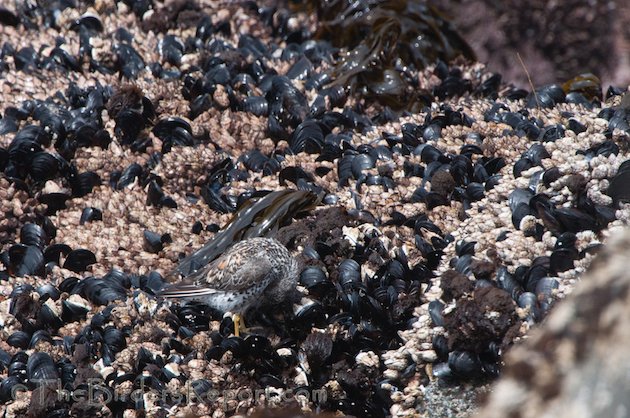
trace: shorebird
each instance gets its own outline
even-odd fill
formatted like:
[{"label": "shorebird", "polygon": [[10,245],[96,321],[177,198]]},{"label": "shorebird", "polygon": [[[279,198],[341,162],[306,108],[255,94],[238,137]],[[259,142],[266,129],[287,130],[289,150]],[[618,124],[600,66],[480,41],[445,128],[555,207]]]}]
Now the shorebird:
[{"label": "shorebird", "polygon": [[223,313],[228,312],[234,314],[235,335],[239,335],[242,315],[250,308],[255,306],[282,303],[296,286],[298,274],[298,264],[284,245],[272,238],[250,238],[239,242],[230,247],[219,257],[180,281],[169,286],[159,293],[164,297],[200,301]]}]

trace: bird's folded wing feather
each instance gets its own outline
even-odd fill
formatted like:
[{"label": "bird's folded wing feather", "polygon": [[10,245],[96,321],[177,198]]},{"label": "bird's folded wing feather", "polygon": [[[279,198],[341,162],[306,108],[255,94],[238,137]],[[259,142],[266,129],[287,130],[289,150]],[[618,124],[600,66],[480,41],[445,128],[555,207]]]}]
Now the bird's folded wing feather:
[{"label": "bird's folded wing feather", "polygon": [[172,285],[161,291],[160,290],[159,296],[167,298],[200,298],[211,295],[217,293],[217,290],[214,289],[201,287],[194,284],[181,283],[177,283]]},{"label": "bird's folded wing feather", "polygon": [[179,282],[171,285],[161,291],[158,296],[169,298],[198,298],[211,295],[221,291],[241,291],[267,279],[272,267],[271,263],[267,258],[257,257],[241,260],[236,253],[230,256],[222,256],[195,273]]},{"label": "bird's folded wing feather", "polygon": [[[272,271],[272,265],[270,260],[265,257],[249,257],[247,260],[238,262],[227,266],[220,281],[216,280],[209,275],[206,276],[208,283],[213,283],[212,287],[220,290],[241,291],[270,278],[269,276]],[[228,280],[226,276],[230,276]]]}]

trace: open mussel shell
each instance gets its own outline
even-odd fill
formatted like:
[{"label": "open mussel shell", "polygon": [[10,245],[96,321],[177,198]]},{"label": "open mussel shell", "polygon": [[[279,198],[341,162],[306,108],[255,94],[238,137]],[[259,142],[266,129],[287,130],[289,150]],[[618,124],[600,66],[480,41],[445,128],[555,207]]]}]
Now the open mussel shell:
[{"label": "open mussel shell", "polygon": [[102,23],[98,16],[91,13],[85,13],[80,17],[73,22],[70,28],[73,30],[78,31],[82,29],[87,31],[91,34],[95,34],[103,32],[104,28]]}]

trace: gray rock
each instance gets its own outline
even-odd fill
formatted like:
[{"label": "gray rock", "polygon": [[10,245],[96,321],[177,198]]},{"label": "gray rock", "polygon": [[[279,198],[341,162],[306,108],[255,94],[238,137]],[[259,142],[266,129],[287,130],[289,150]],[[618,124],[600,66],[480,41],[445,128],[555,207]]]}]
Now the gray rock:
[{"label": "gray rock", "polygon": [[630,415],[630,360],[630,271],[628,264],[630,253],[630,231],[626,231],[610,239],[605,250],[594,260],[588,273],[584,275],[572,294],[558,304],[541,328],[536,330],[521,344],[514,347],[506,357],[506,365],[501,378],[493,389],[486,403],[478,412],[478,417],[626,417]]}]

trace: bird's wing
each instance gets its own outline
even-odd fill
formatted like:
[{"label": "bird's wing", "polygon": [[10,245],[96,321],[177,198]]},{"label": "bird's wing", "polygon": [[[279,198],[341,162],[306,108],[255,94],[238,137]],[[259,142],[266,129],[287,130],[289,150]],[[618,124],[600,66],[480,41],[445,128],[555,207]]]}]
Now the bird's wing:
[{"label": "bird's wing", "polygon": [[205,276],[206,286],[219,290],[228,291],[241,291],[266,280],[272,271],[272,265],[270,260],[265,257],[249,257],[245,259],[241,257],[237,253],[223,260],[219,260],[214,269],[208,271],[208,274]]},{"label": "bird's wing", "polygon": [[159,296],[167,298],[198,298],[211,295],[219,291],[212,285],[207,285],[207,275],[216,276],[217,264],[221,263],[226,258],[222,256],[184,278],[178,282],[170,284],[159,292]]},{"label": "bird's wing", "polygon": [[272,279],[269,275],[272,269],[272,265],[268,258],[260,257],[255,257],[244,259],[237,253],[230,254],[226,253],[198,271],[180,281],[169,286],[161,291],[158,295],[167,298],[200,298],[224,291],[240,291],[248,288],[257,283]]},{"label": "bird's wing", "polygon": [[174,284],[159,292],[159,296],[167,298],[188,298],[192,299],[201,298],[214,294],[218,291],[217,290],[208,288],[201,287],[194,284],[182,283]]}]

